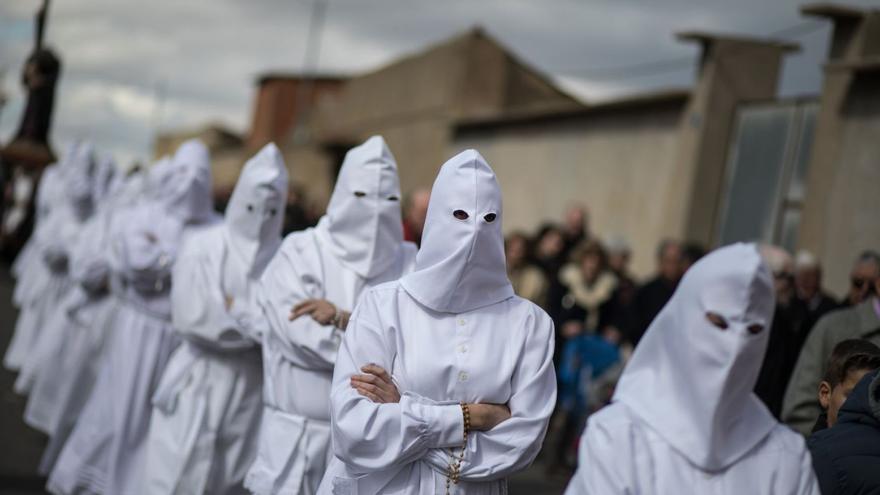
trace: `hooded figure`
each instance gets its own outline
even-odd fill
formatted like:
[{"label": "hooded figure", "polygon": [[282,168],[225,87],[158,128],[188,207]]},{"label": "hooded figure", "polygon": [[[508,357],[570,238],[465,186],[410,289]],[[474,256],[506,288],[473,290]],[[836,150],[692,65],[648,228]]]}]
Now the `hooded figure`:
[{"label": "hooded figure", "polygon": [[[60,338],[59,332],[63,330],[64,321],[54,317],[57,308],[66,298],[72,285],[69,268],[72,247],[81,234],[83,226],[93,213],[93,195],[92,184],[95,171],[94,149],[87,143],[76,147],[68,170],[64,177],[64,202],[50,213],[38,235],[37,244],[43,266],[49,276],[41,291],[34,294],[35,298],[28,306],[22,308],[21,320],[33,322],[34,326],[26,332],[31,335],[31,342],[28,348],[15,384],[15,390],[22,394],[29,394],[34,383],[50,358],[49,352]],[[32,319],[28,313],[35,314]]]},{"label": "hooded figure", "polygon": [[20,313],[16,322],[15,332],[4,357],[4,366],[11,370],[19,371],[36,341],[36,335],[42,324],[43,313],[35,308],[44,303],[46,294],[63,292],[66,287],[57,287],[57,279],[44,261],[43,250],[45,243],[51,241],[51,223],[52,212],[68,209],[69,201],[67,186],[69,171],[76,168],[76,162],[81,156],[80,143],[73,143],[67,149],[59,163],[47,167],[43,172],[38,185],[35,202],[35,224],[31,235],[23,247],[12,266],[12,274],[17,280],[13,295],[13,304],[19,308]]},{"label": "hooded figure", "polygon": [[[534,304],[515,295],[507,277],[501,225],[502,217],[501,191],[491,168],[478,153],[470,149],[445,162],[434,183],[415,271],[396,281],[367,290],[358,304],[340,349],[331,392],[333,458],[318,492],[322,494],[506,494],[506,478],[529,466],[539,452],[555,402],[556,382],[552,361],[554,329],[550,317]],[[377,400],[352,387],[371,364],[382,369],[372,371],[397,393],[391,400]],[[506,411],[507,419],[495,425],[481,424],[479,407]],[[467,403],[469,430],[465,430],[465,408]]]},{"label": "hooded figure", "polygon": [[581,442],[579,468],[568,489],[568,495],[619,493],[643,494],[680,492],[685,486],[690,493],[736,493],[785,495],[819,494],[803,438],[777,422],[752,391],[764,356],[775,303],[772,275],[753,244],[738,244],[719,249],[700,260],[688,271],[671,299],[651,324],[618,383],[613,403],[591,416]]},{"label": "hooded figure", "polygon": [[313,494],[317,488],[330,455],[329,390],[338,349],[349,315],[362,291],[378,284],[396,279],[411,270],[415,256],[415,246],[403,241],[397,166],[383,139],[376,135],[346,154],[327,212],[316,227],[288,235],[263,274],[260,301],[268,326],[262,333],[264,376],[264,407],[257,458],[246,477],[245,486],[255,494]]},{"label": "hooded figure", "polygon": [[260,350],[251,336],[256,332],[250,327],[260,314],[254,297],[259,277],[280,243],[288,176],[281,154],[274,144],[268,144],[245,165],[227,206],[224,223],[195,232],[184,240],[172,271],[171,312],[174,329],[184,341],[171,357],[153,399],[154,407],[147,442],[146,466],[142,494],[149,495],[188,493],[232,494],[245,493],[243,479],[255,456],[262,408],[262,372]]},{"label": "hooded figure", "polygon": [[172,330],[170,297],[171,269],[182,237],[213,223],[217,217],[212,210],[210,164],[206,147],[194,139],[181,145],[170,164],[160,170],[159,181],[163,186],[145,199],[115,214],[107,234],[110,289],[117,301],[117,307],[109,323],[110,333],[105,344],[97,380],[76,424],[50,475],[48,487],[51,492],[64,494],[90,492],[123,495],[141,492],[144,460],[144,443],[152,410],[150,401],[169,356],[179,342]]},{"label": "hooded figure", "polygon": [[41,474],[46,475],[50,472],[80,413],[94,385],[99,367],[100,356],[113,314],[117,305],[109,290],[110,270],[107,251],[111,241],[108,236],[108,229],[121,201],[118,195],[128,192],[119,190],[123,183],[114,179],[119,175],[117,167],[111,159],[106,158],[97,162],[92,187],[95,212],[81,228],[81,232],[70,253],[70,275],[74,284],[54,310],[48,329],[57,329],[57,337],[46,341],[47,347],[44,351],[42,370],[36,379],[25,412],[25,422],[50,436],[50,440],[44,452],[39,468]]}]

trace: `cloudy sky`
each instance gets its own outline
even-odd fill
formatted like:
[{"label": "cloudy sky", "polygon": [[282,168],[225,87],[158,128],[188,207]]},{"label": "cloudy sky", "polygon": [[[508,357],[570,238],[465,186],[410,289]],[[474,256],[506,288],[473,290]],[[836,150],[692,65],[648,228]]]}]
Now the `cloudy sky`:
[{"label": "cloudy sky", "polygon": [[[154,132],[218,121],[242,132],[248,127],[255,76],[267,70],[295,71],[303,67],[306,35],[313,0],[74,0],[54,1],[50,13],[47,42],[61,54],[64,65],[55,114],[54,140],[59,146],[76,137],[88,138],[123,160],[148,156]],[[781,90],[782,95],[816,94],[820,85],[820,65],[825,56],[829,32],[827,22],[810,20],[799,15],[799,0],[328,0],[318,71],[351,74],[370,69],[480,24],[524,60],[557,79],[564,87],[585,100],[605,99],[642,90],[691,85],[696,47],[675,41],[673,32],[694,29],[763,36],[779,33],[802,44],[802,52],[787,59]],[[32,45],[32,20],[39,0],[0,1],[0,86],[10,99],[0,113],[0,140],[6,141],[16,129],[23,105],[23,94],[18,82],[21,66]],[[880,7],[880,0],[848,0],[848,5]]]}]

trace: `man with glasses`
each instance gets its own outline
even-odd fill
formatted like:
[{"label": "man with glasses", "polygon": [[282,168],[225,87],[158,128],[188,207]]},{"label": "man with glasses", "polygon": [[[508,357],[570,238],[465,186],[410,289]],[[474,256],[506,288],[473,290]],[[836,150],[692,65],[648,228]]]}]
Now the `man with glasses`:
[{"label": "man with glasses", "polygon": [[815,393],[815,386],[822,378],[826,361],[834,346],[841,341],[853,338],[864,339],[880,345],[880,261],[880,255],[872,251],[866,251],[858,257],[852,273],[852,285],[848,298],[849,307],[829,313],[819,320],[808,337],[799,357],[786,391],[782,413],[783,421],[807,436],[821,409]]},{"label": "man with glasses", "polygon": [[871,250],[867,250],[860,254],[853,266],[850,278],[851,282],[850,288],[845,299],[841,303],[846,306],[855,306],[877,292],[873,290],[871,282],[880,275],[880,253]]}]

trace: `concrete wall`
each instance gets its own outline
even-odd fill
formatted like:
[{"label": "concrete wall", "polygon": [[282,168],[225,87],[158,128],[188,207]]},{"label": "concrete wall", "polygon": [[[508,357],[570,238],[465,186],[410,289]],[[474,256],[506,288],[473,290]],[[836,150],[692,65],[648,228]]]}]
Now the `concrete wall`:
[{"label": "concrete wall", "polygon": [[825,5],[805,7],[804,14],[827,18],[834,23],[831,48],[825,74],[799,239],[799,246],[817,254],[824,267],[826,285],[840,295],[847,289],[849,272],[856,254],[867,248],[880,249],[880,108],[880,12]]},{"label": "concrete wall", "polygon": [[669,211],[682,211],[681,204],[685,198],[674,191],[681,178],[675,173],[679,151],[679,127],[683,108],[680,102],[653,106],[631,111],[596,112],[577,119],[550,124],[541,123],[481,132],[465,132],[456,137],[448,151],[449,156],[463,149],[474,148],[481,152],[497,173],[504,195],[504,231],[520,230],[533,231],[543,222],[560,220],[567,205],[574,200],[589,205],[592,229],[602,237],[613,234],[626,235],[634,249],[633,269],[637,275],[645,276],[654,269],[654,248],[659,239],[671,235],[676,236],[682,230],[685,218],[681,215],[669,215]]}]

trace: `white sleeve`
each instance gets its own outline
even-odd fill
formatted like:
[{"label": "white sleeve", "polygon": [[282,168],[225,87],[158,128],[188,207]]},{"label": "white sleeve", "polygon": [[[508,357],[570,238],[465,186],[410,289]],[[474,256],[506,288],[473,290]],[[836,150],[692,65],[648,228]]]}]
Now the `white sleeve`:
[{"label": "white sleeve", "polygon": [[[518,366],[511,379],[512,394],[507,404],[511,412],[511,417],[487,432],[473,431],[469,433],[466,451],[460,465],[460,479],[467,481],[486,481],[504,478],[529,466],[540,451],[556,401],[556,378],[553,364],[554,332],[552,320],[536,308],[525,323],[530,328],[522,345]],[[437,470],[445,472],[453,461],[450,451],[437,449],[430,452],[426,459]],[[454,449],[456,456],[460,455],[460,449]]]},{"label": "white sleeve", "polygon": [[629,439],[614,438],[614,435],[599,422],[589,421],[580,441],[578,467],[566,490],[565,495],[596,495],[613,494],[628,495],[635,492],[620,471],[621,464],[633,462],[634,457],[625,452],[621,454],[620,449],[628,449],[630,444]]},{"label": "white sleeve", "polygon": [[249,348],[253,343],[240,332],[238,323],[226,309],[224,298],[217,273],[221,267],[212,265],[210,257],[201,252],[197,236],[183,246],[180,256],[173,265],[171,294],[172,308],[172,320],[175,330],[186,336],[213,346],[226,349]]},{"label": "white sleeve", "polygon": [[798,471],[798,477],[797,490],[793,493],[797,495],[821,495],[817,478],[814,471],[811,454],[804,444],[801,458],[800,467]]},{"label": "white sleeve", "polygon": [[386,342],[378,328],[381,328],[371,293],[367,293],[352,316],[338,356],[331,393],[332,442],[335,455],[355,473],[365,474],[411,463],[422,458],[431,449],[460,445],[463,433],[463,419],[461,409],[457,403],[439,404],[405,392],[399,403],[377,404],[357,393],[350,384],[350,378],[356,374],[361,374],[360,367],[372,363],[391,371],[394,351]]},{"label": "white sleeve", "polygon": [[291,310],[295,305],[308,299],[323,298],[322,280],[310,273],[312,268],[302,253],[295,249],[294,242],[286,241],[266,268],[260,281],[259,301],[267,321],[273,339],[264,339],[264,344],[269,341],[282,346],[284,358],[301,368],[332,371],[343,332],[332,325],[321,325],[307,314],[292,321],[288,319]]}]

